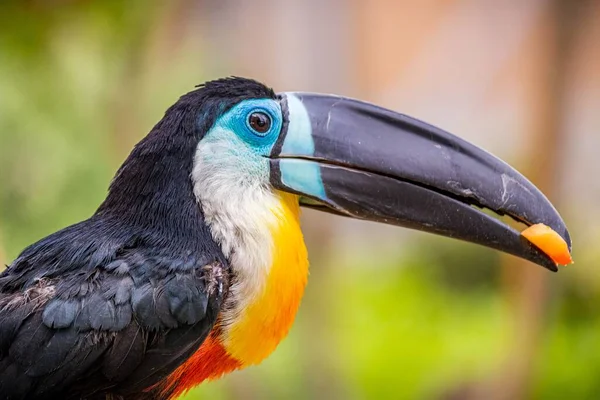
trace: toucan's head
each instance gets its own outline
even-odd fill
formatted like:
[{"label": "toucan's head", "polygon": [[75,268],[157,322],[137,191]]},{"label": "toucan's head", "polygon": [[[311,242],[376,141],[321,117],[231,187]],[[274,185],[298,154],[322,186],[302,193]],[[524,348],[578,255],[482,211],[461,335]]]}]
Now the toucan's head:
[{"label": "toucan's head", "polygon": [[[337,96],[292,92],[276,93],[258,82],[241,78],[229,78],[210,82],[181,98],[145,140],[138,145],[115,179],[113,186],[113,203],[126,204],[127,189],[116,190],[120,180],[136,181],[149,194],[160,184],[162,197],[158,204],[171,204],[183,189],[196,192],[196,200],[208,195],[226,201],[249,193],[248,188],[269,192],[283,191],[295,195],[301,205],[346,216],[412,228],[476,243],[524,258],[554,271],[557,267],[549,257],[521,237],[518,231],[481,210],[486,209],[528,225],[542,223],[551,227],[570,245],[569,233],[561,217],[545,196],[521,174],[491,154],[447,132],[410,117],[364,102]],[[144,177],[135,165],[141,158],[148,173]],[[166,206],[161,212],[170,212]]]}]

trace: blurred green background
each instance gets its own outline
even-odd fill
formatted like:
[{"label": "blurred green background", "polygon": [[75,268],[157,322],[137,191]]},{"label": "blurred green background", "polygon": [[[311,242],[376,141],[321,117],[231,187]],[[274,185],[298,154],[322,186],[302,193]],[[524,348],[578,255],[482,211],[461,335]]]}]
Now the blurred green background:
[{"label": "blurred green background", "polygon": [[600,147],[600,2],[560,0],[457,0],[389,1],[177,0],[167,1],[3,0],[0,4],[0,265],[9,264],[25,246],[60,228],[88,217],[104,198],[111,177],[136,142],[147,133],[177,97],[205,80],[228,75],[241,75],[260,79],[278,90],[328,91],[369,100],[434,123],[494,152],[523,171],[557,205],[571,229],[576,263],[555,275],[527,263],[472,245],[399,229],[343,219],[308,211],[302,216],[311,260],[311,280],[292,334],[265,363],[191,390],[184,399],[481,399],[598,399],[600,393],[600,275],[596,266],[600,256],[600,162],[596,153]]}]

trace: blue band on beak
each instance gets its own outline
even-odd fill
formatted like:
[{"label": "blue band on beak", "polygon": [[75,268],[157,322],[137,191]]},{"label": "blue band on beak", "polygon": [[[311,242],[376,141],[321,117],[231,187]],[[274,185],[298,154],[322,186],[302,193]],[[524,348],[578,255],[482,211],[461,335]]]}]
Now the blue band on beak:
[{"label": "blue band on beak", "polygon": [[290,123],[284,141],[281,152],[281,157],[279,162],[281,174],[281,180],[284,185],[294,190],[319,199],[326,200],[325,190],[322,179],[319,164],[311,161],[298,159],[286,159],[284,155],[292,155],[296,156],[303,155],[309,157],[314,156],[314,143],[310,118],[305,107],[299,99],[294,94],[286,93],[290,119]]}]

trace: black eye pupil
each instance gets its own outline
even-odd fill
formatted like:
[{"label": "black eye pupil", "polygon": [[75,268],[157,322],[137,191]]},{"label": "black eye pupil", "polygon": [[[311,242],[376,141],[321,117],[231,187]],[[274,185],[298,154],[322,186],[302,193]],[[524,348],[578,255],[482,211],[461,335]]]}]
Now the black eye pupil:
[{"label": "black eye pupil", "polygon": [[271,118],[266,114],[262,112],[253,112],[249,117],[249,124],[252,129],[259,133],[266,133],[270,129],[271,125]]}]

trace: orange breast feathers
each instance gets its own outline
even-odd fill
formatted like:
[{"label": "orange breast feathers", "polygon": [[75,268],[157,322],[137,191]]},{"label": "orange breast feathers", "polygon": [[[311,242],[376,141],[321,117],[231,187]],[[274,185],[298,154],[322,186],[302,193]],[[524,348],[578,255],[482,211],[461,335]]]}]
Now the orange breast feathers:
[{"label": "orange breast feathers", "polygon": [[262,287],[262,292],[240,312],[239,318],[225,326],[221,326],[218,333],[214,331],[195,354],[174,372],[168,379],[167,387],[178,387],[172,396],[176,396],[207,379],[214,379],[234,370],[259,363],[272,353],[280,342],[288,333],[294,321],[308,279],[308,259],[299,221],[299,206],[297,196],[282,193],[278,193],[280,204],[273,212],[276,217],[270,229],[273,240],[273,261]]},{"label": "orange breast feathers", "polygon": [[242,367],[241,363],[230,356],[226,351],[221,344],[215,330],[207,338],[198,350],[182,365],[168,377],[164,387],[163,398],[175,399],[188,390],[199,384],[205,380],[216,379],[227,373],[231,372]]}]

